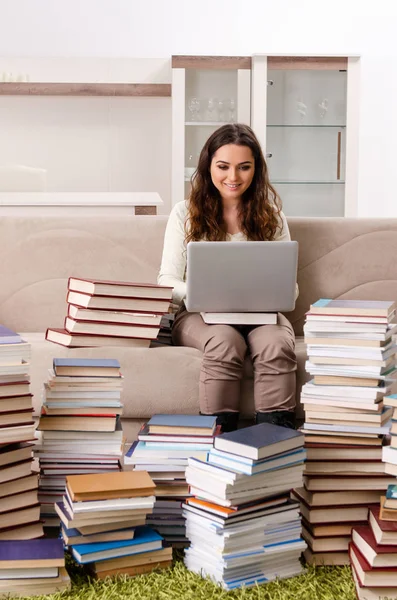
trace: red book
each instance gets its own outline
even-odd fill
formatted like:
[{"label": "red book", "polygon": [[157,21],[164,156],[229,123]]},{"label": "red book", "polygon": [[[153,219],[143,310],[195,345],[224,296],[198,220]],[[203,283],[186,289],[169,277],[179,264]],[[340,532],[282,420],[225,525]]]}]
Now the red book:
[{"label": "red book", "polygon": [[355,527],[352,531],[352,539],[354,543],[371,567],[393,567],[397,568],[397,546],[393,545],[378,545],[373,534],[371,527],[367,526],[363,527]]},{"label": "red book", "polygon": [[150,313],[160,315],[167,313],[170,305],[170,299],[153,299],[135,298],[111,296],[105,296],[93,295],[69,290],[66,299],[68,303],[81,308],[86,308],[94,310],[109,311],[119,311],[145,314]]},{"label": "red book", "polygon": [[141,283],[127,282],[78,278],[74,277],[70,277],[68,281],[68,289],[74,291],[80,292],[92,295],[111,296],[133,298],[158,299],[171,300],[173,288],[149,283]]},{"label": "red book", "polygon": [[94,321],[89,321],[75,320],[67,316],[64,322],[64,329],[70,333],[119,337],[145,339],[156,339],[160,329],[160,326],[146,325],[128,324]]},{"label": "red book", "polygon": [[113,346],[118,346],[139,347],[148,348],[150,344],[150,339],[127,338],[104,335],[90,334],[81,334],[71,333],[63,329],[53,329],[49,328],[46,332],[46,340],[68,347],[90,347]]},{"label": "red book", "polygon": [[380,518],[380,506],[370,507],[369,519],[369,523],[376,541],[378,545],[397,544],[397,522],[390,521],[386,521]]},{"label": "red book", "polygon": [[349,553],[351,564],[356,574],[360,584],[364,587],[397,587],[397,571],[396,567],[373,567],[367,562],[365,558],[354,543],[349,544]]}]

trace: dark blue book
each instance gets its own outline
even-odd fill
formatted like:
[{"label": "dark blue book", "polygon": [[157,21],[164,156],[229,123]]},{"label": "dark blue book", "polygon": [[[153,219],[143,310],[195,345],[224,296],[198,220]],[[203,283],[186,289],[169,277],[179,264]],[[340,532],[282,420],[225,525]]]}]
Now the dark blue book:
[{"label": "dark blue book", "polygon": [[111,542],[93,543],[72,546],[72,552],[74,557],[79,564],[85,564],[118,557],[158,550],[162,548],[163,537],[149,527],[145,526],[140,526],[135,529],[134,539]]},{"label": "dark blue book", "polygon": [[304,436],[301,432],[288,428],[266,423],[263,423],[222,434],[214,438],[214,448],[240,456],[257,460],[265,458],[291,450],[302,447],[304,443]]},{"label": "dark blue book", "polygon": [[171,428],[176,433],[178,428],[189,430],[193,436],[193,431],[201,430],[206,431],[207,435],[209,430],[214,431],[216,424],[216,416],[177,414],[156,414],[148,422],[149,432],[152,433],[156,432],[160,433]]},{"label": "dark blue book", "polygon": [[3,325],[0,324],[0,344],[18,344],[23,342],[23,341],[20,335],[9,329]]},{"label": "dark blue book", "polygon": [[54,539],[40,538],[41,539],[28,540],[18,541],[20,540],[0,541],[0,562],[5,561],[13,563],[9,568],[30,567],[29,563],[34,561],[35,565],[40,567],[49,566],[64,566],[64,552],[62,540],[58,539]]}]

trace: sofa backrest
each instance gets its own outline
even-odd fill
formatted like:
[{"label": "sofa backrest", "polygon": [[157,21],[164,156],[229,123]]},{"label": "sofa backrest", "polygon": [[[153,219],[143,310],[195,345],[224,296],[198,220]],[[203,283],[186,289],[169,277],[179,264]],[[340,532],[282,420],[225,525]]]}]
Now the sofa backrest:
[{"label": "sofa backrest", "polygon": [[[155,283],[160,263],[167,216],[65,217],[9,217],[0,218],[0,322],[18,331],[43,331],[48,327],[62,327],[66,313],[67,280],[69,276]],[[397,219],[292,218],[288,218],[291,236],[299,242],[299,265],[298,280],[300,291],[295,310],[288,314],[297,335],[301,334],[305,314],[311,303],[321,297],[328,298],[397,299]]]}]

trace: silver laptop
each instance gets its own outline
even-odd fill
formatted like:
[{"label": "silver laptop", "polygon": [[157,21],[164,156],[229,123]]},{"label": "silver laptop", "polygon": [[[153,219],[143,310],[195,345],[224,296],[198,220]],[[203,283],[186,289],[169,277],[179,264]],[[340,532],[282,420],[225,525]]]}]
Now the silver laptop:
[{"label": "silver laptop", "polygon": [[257,241],[217,242],[190,242],[187,246],[187,293],[185,302],[188,312],[284,312],[293,310],[295,305],[298,251],[298,241]]}]

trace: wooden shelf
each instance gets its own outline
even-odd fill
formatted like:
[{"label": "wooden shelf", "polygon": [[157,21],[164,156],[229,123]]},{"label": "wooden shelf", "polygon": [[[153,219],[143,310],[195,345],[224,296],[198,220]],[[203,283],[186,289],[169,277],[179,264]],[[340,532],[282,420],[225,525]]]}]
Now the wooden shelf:
[{"label": "wooden shelf", "polygon": [[221,70],[226,69],[251,69],[251,57],[235,56],[198,56],[176,55],[172,57],[172,68],[199,69],[217,69]]},{"label": "wooden shelf", "polygon": [[140,83],[41,83],[19,82],[0,82],[0,96],[17,95],[56,96],[84,96],[147,97],[171,97],[171,84],[163,83],[152,84]]},{"label": "wooden shelf", "polygon": [[347,57],[314,57],[280,56],[268,56],[267,61],[267,68],[271,70],[286,70],[290,69],[297,70],[347,70],[348,62]]}]

